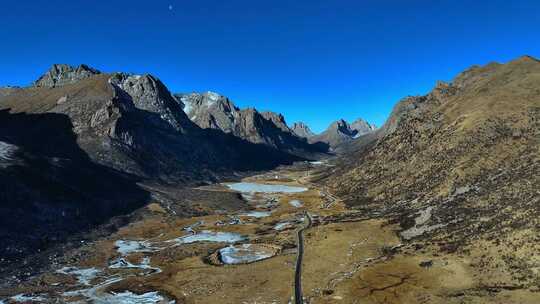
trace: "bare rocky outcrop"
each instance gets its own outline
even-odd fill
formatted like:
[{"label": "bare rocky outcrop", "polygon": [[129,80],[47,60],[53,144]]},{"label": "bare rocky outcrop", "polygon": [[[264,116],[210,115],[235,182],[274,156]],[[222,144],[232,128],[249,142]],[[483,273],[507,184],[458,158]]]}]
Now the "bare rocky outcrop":
[{"label": "bare rocky outcrop", "polygon": [[308,125],[302,122],[296,122],[292,125],[291,129],[297,136],[305,138],[309,138],[315,135],[310,129]]},{"label": "bare rocky outcrop", "polygon": [[372,124],[361,118],[358,118],[358,119],[351,123],[350,125],[350,129],[356,131],[356,132],[355,136],[358,137],[362,135],[373,131],[377,129],[377,127],[373,124]]},{"label": "bare rocky outcrop", "polygon": [[37,87],[48,87],[50,88],[72,83],[101,73],[101,72],[96,69],[90,67],[86,65],[82,64],[77,67],[75,67],[65,64],[55,64],[33,84]]}]

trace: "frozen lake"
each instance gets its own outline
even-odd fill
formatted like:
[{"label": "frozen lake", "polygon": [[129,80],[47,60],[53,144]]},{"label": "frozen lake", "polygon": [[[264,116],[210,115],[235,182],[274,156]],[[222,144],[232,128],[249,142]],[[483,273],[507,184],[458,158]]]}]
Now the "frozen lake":
[{"label": "frozen lake", "polygon": [[302,207],[303,205],[303,203],[301,201],[297,200],[293,200],[289,201],[289,204],[294,207],[297,208]]},{"label": "frozen lake", "polygon": [[290,222],[282,222],[277,224],[272,228],[275,230],[281,231],[282,230],[289,229],[294,227],[294,224]]},{"label": "frozen lake", "polygon": [[277,253],[275,249],[270,248],[259,245],[253,244],[241,244],[243,245],[230,246],[220,249],[219,252],[221,260],[224,264],[241,264],[250,263],[261,260],[269,258],[273,256]]},{"label": "frozen lake", "polygon": [[117,240],[115,243],[117,250],[120,254],[124,256],[135,252],[153,252],[158,250],[160,249],[152,247],[151,243],[147,241],[125,240]]},{"label": "frozen lake", "polygon": [[297,193],[307,191],[308,189],[304,187],[299,187],[283,185],[277,185],[263,184],[253,183],[242,182],[238,183],[228,184],[226,186],[233,190],[240,192],[249,193],[254,193],[258,192],[265,193]]},{"label": "frozen lake", "polygon": [[271,212],[267,211],[253,211],[245,213],[239,215],[244,216],[257,218],[260,218],[267,217],[271,215]]},{"label": "frozen lake", "polygon": [[205,230],[200,232],[193,234],[180,237],[169,241],[170,242],[175,242],[178,244],[188,244],[198,242],[212,242],[233,243],[247,239],[244,236],[237,233],[223,232],[218,232]]},{"label": "frozen lake", "polygon": [[58,272],[58,273],[75,276],[80,284],[86,285],[90,285],[90,283],[101,271],[95,268],[88,268],[80,269],[76,267],[64,267],[56,271]]},{"label": "frozen lake", "polygon": [[134,264],[130,262],[124,258],[120,258],[113,261],[109,263],[109,268],[114,269],[135,269],[150,270],[152,274],[153,273],[160,273],[161,269],[160,268],[151,266],[149,257],[144,257],[141,262],[140,264]]}]

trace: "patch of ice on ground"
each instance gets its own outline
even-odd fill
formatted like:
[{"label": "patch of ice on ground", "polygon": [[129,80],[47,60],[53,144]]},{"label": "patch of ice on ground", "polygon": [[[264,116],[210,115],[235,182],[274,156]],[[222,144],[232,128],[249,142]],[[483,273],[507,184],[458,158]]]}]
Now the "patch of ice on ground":
[{"label": "patch of ice on ground", "polygon": [[259,218],[267,217],[271,215],[271,212],[267,211],[250,211],[250,212],[239,214],[242,216],[250,217]]},{"label": "patch of ice on ground", "polygon": [[[64,292],[61,296],[68,297],[84,297],[90,299],[97,299],[102,290],[115,283],[119,282],[123,280],[123,278],[116,276],[109,278],[103,282],[96,285],[92,287],[85,289],[76,290]],[[91,302],[94,303],[96,302]]]},{"label": "patch of ice on ground", "polygon": [[120,254],[124,256],[135,252],[153,252],[159,250],[158,248],[152,247],[151,243],[147,241],[125,240],[117,240],[115,243],[117,250]]},{"label": "patch of ice on ground", "polygon": [[37,302],[41,303],[47,300],[42,296],[33,296],[22,294],[18,294],[16,295],[11,297],[10,299],[16,302],[28,303],[29,302]]},{"label": "patch of ice on ground", "polygon": [[277,224],[272,228],[275,230],[281,231],[282,230],[289,229],[294,227],[293,223],[289,222],[282,222]]},{"label": "patch of ice on ground", "polygon": [[204,221],[199,221],[191,225],[187,226],[181,229],[183,230],[189,233],[190,233],[194,234],[195,232],[194,228],[201,226],[203,223],[204,225]]},{"label": "patch of ice on ground", "polygon": [[223,232],[219,232],[204,230],[203,231],[193,234],[173,239],[167,242],[174,242],[178,244],[188,244],[198,242],[214,242],[233,243],[244,240],[247,238],[237,233]]},{"label": "patch of ice on ground", "polygon": [[[130,291],[123,291],[125,292],[113,293],[107,293],[103,294],[100,298],[94,299],[93,303],[98,304],[146,304],[163,303],[166,299],[157,292],[157,291],[140,294],[136,294]],[[167,303],[173,304],[176,301],[171,301]]]},{"label": "patch of ice on ground", "polygon": [[230,246],[220,249],[219,252],[221,260],[224,264],[240,264],[249,263],[269,258],[275,255],[275,253],[268,250],[264,250],[264,248],[258,248],[250,244],[244,244],[236,246]]},{"label": "patch of ice on ground", "polygon": [[297,187],[293,186],[281,185],[261,184],[255,183],[240,182],[240,183],[227,184],[226,186],[231,189],[239,192],[250,193],[255,193],[259,192],[266,193],[295,193],[307,191],[308,189],[304,187]]},{"label": "patch of ice on ground", "polygon": [[157,292],[150,292],[138,295],[129,291],[123,291],[125,292],[117,293],[106,294],[100,299],[94,302],[97,303],[120,304],[129,304],[133,303],[138,304],[149,304],[158,303],[164,301],[164,298]]},{"label": "patch of ice on ground", "polygon": [[313,165],[320,165],[325,164],[321,161],[310,161],[309,163]]},{"label": "patch of ice on ground", "polygon": [[159,273],[162,271],[160,268],[151,266],[150,263],[150,258],[148,257],[144,257],[140,264],[134,264],[130,262],[124,258],[120,258],[113,261],[109,264],[109,268],[114,269],[136,269],[151,270],[153,274],[154,273]]},{"label": "patch of ice on ground", "polygon": [[228,220],[224,221],[220,220],[215,222],[215,225],[218,226],[234,225],[238,225],[243,224],[243,223],[240,218],[239,218],[236,216],[229,216]]},{"label": "patch of ice on ground", "polygon": [[80,269],[76,267],[64,267],[60,269],[55,272],[68,275],[74,275],[77,279],[80,284],[86,285],[90,285],[90,283],[101,271],[93,267],[91,268]]},{"label": "patch of ice on ground", "polygon": [[297,208],[302,207],[303,205],[303,203],[301,201],[297,200],[293,200],[289,201],[289,204],[294,207]]}]

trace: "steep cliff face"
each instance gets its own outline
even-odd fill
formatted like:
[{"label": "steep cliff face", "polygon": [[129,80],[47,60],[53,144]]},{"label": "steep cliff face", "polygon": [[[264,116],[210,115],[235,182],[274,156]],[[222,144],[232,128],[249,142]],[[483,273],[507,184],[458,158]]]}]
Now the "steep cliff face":
[{"label": "steep cliff face", "polygon": [[207,129],[217,129],[256,144],[262,144],[284,152],[307,158],[319,157],[325,153],[328,149],[325,144],[309,144],[305,139],[298,136],[289,128],[283,115],[271,112],[259,112],[253,108],[243,109],[242,110],[235,106],[228,98],[212,92],[205,93],[179,94],[174,94],[177,99],[190,119],[196,124],[202,128]]}]

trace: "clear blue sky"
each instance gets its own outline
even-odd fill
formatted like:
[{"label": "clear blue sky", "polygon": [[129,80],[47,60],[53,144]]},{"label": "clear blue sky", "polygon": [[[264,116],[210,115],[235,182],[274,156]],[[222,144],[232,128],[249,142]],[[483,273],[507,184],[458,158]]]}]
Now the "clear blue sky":
[{"label": "clear blue sky", "polygon": [[104,71],[148,72],[157,76],[174,92],[186,92],[212,90],[228,96],[242,107],[250,106],[284,113],[289,123],[301,119],[320,132],[332,121],[342,117],[350,121],[360,116],[381,126],[397,100],[405,96],[426,93],[437,80],[450,80],[457,73],[473,64],[483,64],[493,61],[503,62],[525,54],[540,57],[540,1],[390,1],[378,0],[368,1],[312,0],[308,1],[254,0],[246,1],[226,0],[76,1],[19,1],[0,2],[0,85],[27,85],[45,71],[52,63],[87,64]]}]

